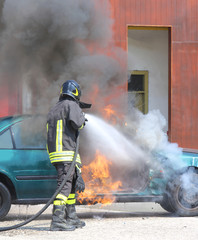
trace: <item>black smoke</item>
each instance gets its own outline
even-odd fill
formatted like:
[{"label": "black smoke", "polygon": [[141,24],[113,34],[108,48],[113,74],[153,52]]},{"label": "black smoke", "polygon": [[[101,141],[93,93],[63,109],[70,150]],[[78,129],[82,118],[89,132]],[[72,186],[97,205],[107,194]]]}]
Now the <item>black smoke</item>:
[{"label": "black smoke", "polygon": [[[124,72],[119,62],[124,54],[122,50],[115,47],[112,43],[112,20],[110,17],[110,5],[108,0],[41,0],[7,0],[1,1],[0,50],[0,75],[6,76],[6,83],[10,85],[14,89],[21,87],[23,93],[28,91],[31,95],[31,103],[27,111],[32,113],[36,112],[40,112],[44,113],[48,111],[49,107],[58,96],[61,84],[68,79],[74,79],[79,82],[82,88],[84,96],[88,99],[94,98],[93,94],[96,83],[99,86],[101,98],[109,94],[109,90],[123,82]],[[109,52],[111,52],[117,57],[113,58]],[[2,76],[0,79],[1,83],[5,80]],[[27,104],[23,98],[23,105]],[[119,56],[120,60],[116,59]]]}]

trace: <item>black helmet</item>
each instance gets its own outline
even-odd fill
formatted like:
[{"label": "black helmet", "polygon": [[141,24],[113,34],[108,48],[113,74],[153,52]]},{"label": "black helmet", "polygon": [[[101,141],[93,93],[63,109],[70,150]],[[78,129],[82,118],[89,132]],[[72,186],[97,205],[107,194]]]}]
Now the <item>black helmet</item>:
[{"label": "black helmet", "polygon": [[64,83],[63,84],[61,88],[60,95],[60,97],[69,96],[73,98],[75,100],[79,101],[81,96],[81,90],[79,85],[76,81],[72,80],[69,80]]}]

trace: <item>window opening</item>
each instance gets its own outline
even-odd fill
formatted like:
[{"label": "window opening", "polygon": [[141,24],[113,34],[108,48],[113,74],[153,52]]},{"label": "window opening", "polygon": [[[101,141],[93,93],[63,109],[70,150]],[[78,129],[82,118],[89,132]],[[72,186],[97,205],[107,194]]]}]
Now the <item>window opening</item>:
[{"label": "window opening", "polygon": [[137,108],[143,113],[145,114],[148,113],[148,71],[131,71],[130,74],[128,85],[128,93],[129,99],[133,99],[133,105]]}]

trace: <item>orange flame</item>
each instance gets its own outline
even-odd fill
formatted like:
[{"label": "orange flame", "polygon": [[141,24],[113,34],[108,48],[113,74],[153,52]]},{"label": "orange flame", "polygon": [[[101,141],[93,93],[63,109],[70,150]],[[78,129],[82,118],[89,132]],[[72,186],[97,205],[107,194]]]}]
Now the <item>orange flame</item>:
[{"label": "orange flame", "polygon": [[[86,188],[84,192],[79,194],[78,199],[79,202],[88,204],[99,203],[108,204],[112,203],[115,199],[113,195],[113,191],[120,190],[122,186],[122,181],[114,181],[111,175],[110,168],[112,166],[112,162],[107,157],[103,155],[98,151],[96,151],[95,157],[93,161],[89,165],[83,166],[82,171],[82,175],[86,185]],[[103,118],[113,125],[123,125],[123,121],[124,117],[123,112],[123,108],[119,109],[119,102],[116,104],[111,104],[111,100],[117,98],[121,92],[119,86],[116,91],[112,90],[113,94],[107,96],[107,98],[103,98],[101,103],[98,99],[103,95],[100,92],[100,87],[95,83],[92,87],[92,93],[90,97],[93,98],[91,101],[97,110],[97,111],[101,113]],[[120,109],[120,111],[117,110]]]},{"label": "orange flame", "polygon": [[119,181],[113,182],[111,175],[110,177],[110,172],[109,168],[112,163],[104,156],[97,151],[96,154],[94,161],[93,161],[88,165],[83,167],[82,170],[82,175],[84,180],[86,184],[86,188],[84,192],[79,195],[79,202],[82,202],[88,200],[86,199],[91,199],[91,203],[96,202],[98,203],[109,204],[113,202],[115,198],[113,196],[111,192],[119,189],[122,185],[121,181]]},{"label": "orange flame", "polygon": [[114,110],[112,105],[111,104],[107,105],[104,109],[104,113],[105,112],[107,117],[109,118],[113,115],[117,115],[116,114],[115,110]]},{"label": "orange flame", "polygon": [[117,114],[113,107],[114,106],[110,104],[106,106],[103,111],[103,117],[113,124],[114,125],[118,123],[118,119]]}]

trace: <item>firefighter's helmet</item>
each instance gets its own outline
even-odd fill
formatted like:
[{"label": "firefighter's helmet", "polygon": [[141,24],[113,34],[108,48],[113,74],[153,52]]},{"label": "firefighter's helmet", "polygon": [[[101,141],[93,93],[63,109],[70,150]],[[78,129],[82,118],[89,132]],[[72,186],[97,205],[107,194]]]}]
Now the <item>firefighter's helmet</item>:
[{"label": "firefighter's helmet", "polygon": [[69,80],[64,83],[63,84],[61,88],[60,95],[60,97],[69,96],[73,98],[74,100],[79,101],[81,96],[81,90],[79,85],[76,81],[72,80]]}]

